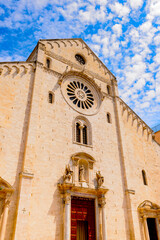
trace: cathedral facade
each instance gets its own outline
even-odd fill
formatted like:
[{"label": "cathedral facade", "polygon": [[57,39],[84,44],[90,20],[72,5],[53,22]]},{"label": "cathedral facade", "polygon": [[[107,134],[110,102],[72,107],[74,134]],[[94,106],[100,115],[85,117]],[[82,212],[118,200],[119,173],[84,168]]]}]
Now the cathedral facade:
[{"label": "cathedral facade", "polygon": [[155,141],[154,132],[119,96],[117,82],[115,77],[87,45],[82,39],[51,39],[47,40],[39,40],[38,44],[25,62],[0,62],[0,162],[0,240],[119,240],[160,240],[160,145]]}]

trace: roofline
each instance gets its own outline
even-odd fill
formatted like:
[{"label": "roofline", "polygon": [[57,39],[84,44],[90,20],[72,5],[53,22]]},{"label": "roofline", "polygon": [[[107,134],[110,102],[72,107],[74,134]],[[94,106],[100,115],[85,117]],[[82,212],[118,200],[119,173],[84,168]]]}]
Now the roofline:
[{"label": "roofline", "polygon": [[55,41],[60,40],[58,41],[69,40],[77,40],[81,41],[85,44],[86,44],[87,47],[89,48],[93,55],[95,55],[101,63],[108,71],[112,76],[114,79],[115,80],[117,81],[115,76],[114,75],[106,66],[100,59],[92,50],[87,44],[82,38],[66,38],[62,39],[39,39],[39,41]]},{"label": "roofline", "polygon": [[26,60],[26,63],[30,57],[36,49],[38,46],[38,44],[40,40],[39,40],[34,48]]},{"label": "roofline", "polygon": [[39,39],[39,41],[51,41],[64,40],[82,40],[84,42],[82,38],[64,38],[60,39]]},{"label": "roofline", "polygon": [[19,63],[32,63],[36,61],[25,62],[27,61],[10,61],[8,62],[0,62],[0,64],[6,64]]}]

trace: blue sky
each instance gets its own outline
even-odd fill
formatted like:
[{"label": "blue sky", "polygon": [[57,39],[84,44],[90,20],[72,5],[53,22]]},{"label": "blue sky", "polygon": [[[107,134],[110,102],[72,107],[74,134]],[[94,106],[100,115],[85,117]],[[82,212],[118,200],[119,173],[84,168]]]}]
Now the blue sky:
[{"label": "blue sky", "polygon": [[61,0],[0,0],[0,61],[18,61],[25,60],[33,49],[39,39],[45,39],[81,37],[98,56],[116,77],[118,81],[120,97],[150,126],[152,127],[160,123],[160,0],[118,0]]}]

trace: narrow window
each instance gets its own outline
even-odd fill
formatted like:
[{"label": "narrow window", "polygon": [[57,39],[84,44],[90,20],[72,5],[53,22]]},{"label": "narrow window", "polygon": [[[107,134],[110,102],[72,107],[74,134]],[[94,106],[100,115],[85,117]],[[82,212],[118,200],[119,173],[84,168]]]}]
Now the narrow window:
[{"label": "narrow window", "polygon": [[144,185],[148,185],[147,182],[146,174],[145,170],[142,170],[142,176]]},{"label": "narrow window", "polygon": [[48,96],[48,100],[50,104],[51,103],[52,105],[53,101],[53,93],[50,92]]},{"label": "narrow window", "polygon": [[107,92],[110,96],[111,92],[110,87],[111,86],[107,85]]},{"label": "narrow window", "polygon": [[78,123],[76,123],[76,142],[79,142],[80,144],[80,124]]},{"label": "narrow window", "polygon": [[109,113],[107,113],[107,122],[110,123],[111,123],[111,117]]},{"label": "narrow window", "polygon": [[46,61],[46,67],[49,68],[50,68],[50,60],[48,58]]},{"label": "narrow window", "polygon": [[84,125],[83,130],[83,144],[87,144],[87,127],[88,126]]}]

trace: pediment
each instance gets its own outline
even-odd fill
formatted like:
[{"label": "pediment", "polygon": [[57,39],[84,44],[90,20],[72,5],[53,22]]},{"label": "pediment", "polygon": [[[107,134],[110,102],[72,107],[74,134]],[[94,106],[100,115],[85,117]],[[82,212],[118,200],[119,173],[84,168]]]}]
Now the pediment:
[{"label": "pediment", "polygon": [[92,156],[88,154],[83,152],[78,152],[80,153],[77,153],[73,155],[72,154],[72,158],[71,156],[72,160],[76,160],[77,161],[83,159],[81,160],[85,160],[89,162],[95,162],[95,160]]},{"label": "pediment", "polygon": [[[79,71],[83,71],[92,75],[96,78],[98,76],[102,77],[104,81],[108,82],[112,79],[115,79],[114,75],[113,75],[103,63],[96,55],[81,38],[76,38],[78,39],[57,39],[53,40],[51,39],[45,40],[41,40],[38,42],[42,44],[43,51],[44,49],[46,54],[46,55],[50,56],[60,61],[65,63],[69,66],[74,69],[79,69]],[[85,63],[84,65],[77,61],[76,56],[77,53],[85,59]]]},{"label": "pediment", "polygon": [[145,201],[141,203],[138,207],[138,209],[146,209],[151,210],[156,209],[154,210],[160,209],[160,206],[156,204],[151,202],[152,201],[146,200]]}]

